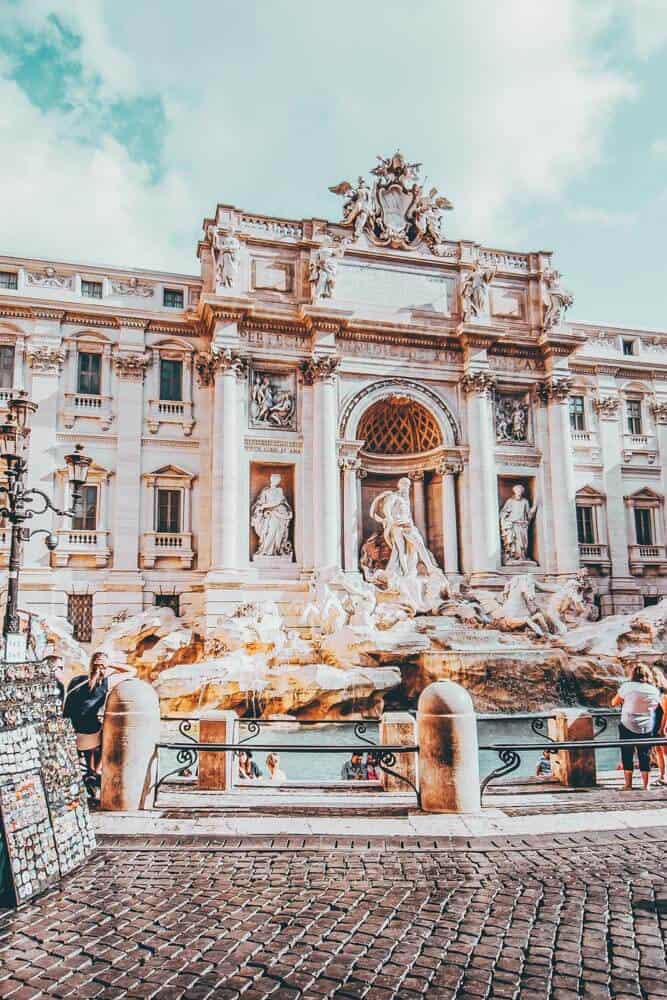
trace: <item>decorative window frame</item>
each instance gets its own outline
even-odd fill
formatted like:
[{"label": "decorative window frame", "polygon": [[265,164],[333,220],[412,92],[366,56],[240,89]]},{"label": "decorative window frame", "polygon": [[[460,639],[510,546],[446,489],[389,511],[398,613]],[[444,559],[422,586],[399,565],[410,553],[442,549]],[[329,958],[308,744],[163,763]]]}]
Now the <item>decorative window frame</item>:
[{"label": "decorative window frame", "polygon": [[[179,568],[189,569],[193,567],[195,556],[193,545],[192,522],[192,490],[194,481],[198,476],[178,466],[169,464],[142,476],[144,487],[142,524],[143,523],[141,558],[142,568],[149,569],[167,563],[171,565],[175,562]],[[156,529],[157,495],[160,489],[178,490],[182,493],[181,516],[181,531],[177,533],[158,533]]]},{"label": "decorative window frame", "polygon": [[1,324],[0,329],[0,345],[14,347],[14,360],[13,383],[12,387],[5,389],[0,389],[0,410],[6,409],[8,401],[19,391],[25,387],[26,336],[22,331],[7,324]]},{"label": "decorative window frame", "polygon": [[[99,568],[107,566],[111,563],[112,553],[110,543],[110,513],[111,509],[110,494],[110,481],[114,473],[94,463],[89,467],[86,485],[96,486],[98,491],[95,529],[76,529],[72,527],[71,521],[57,530],[58,546],[52,555],[52,566],[63,567],[69,564],[73,557],[77,557],[77,562],[85,561],[89,565]],[[72,504],[71,489],[67,467],[60,467],[56,473],[56,486],[57,504],[63,509],[70,509]]]},{"label": "decorative window frame", "polygon": [[[83,330],[65,339],[66,358],[62,418],[64,427],[69,430],[74,428],[76,421],[81,418],[99,420],[102,431],[108,431],[114,419],[113,398],[111,391],[112,357],[113,344],[109,338],[96,331]],[[78,353],[96,353],[102,355],[101,368],[101,390],[99,395],[89,395],[78,392]]]},{"label": "decorative window frame", "polygon": [[[186,437],[190,437],[195,426],[193,388],[194,347],[187,341],[172,338],[151,345],[152,362],[146,378],[148,398],[146,424],[150,434],[157,434],[161,425],[168,425],[172,430],[179,426]],[[163,401],[159,399],[160,387],[160,363],[161,359],[181,361],[182,365],[182,401]]]},{"label": "decorative window frame", "polygon": [[636,534],[634,511],[639,508],[651,510],[651,514],[653,541],[650,545],[657,546],[665,546],[664,507],[664,497],[647,486],[623,498],[628,512],[628,536],[631,540],[630,544],[634,546],[638,545]]}]

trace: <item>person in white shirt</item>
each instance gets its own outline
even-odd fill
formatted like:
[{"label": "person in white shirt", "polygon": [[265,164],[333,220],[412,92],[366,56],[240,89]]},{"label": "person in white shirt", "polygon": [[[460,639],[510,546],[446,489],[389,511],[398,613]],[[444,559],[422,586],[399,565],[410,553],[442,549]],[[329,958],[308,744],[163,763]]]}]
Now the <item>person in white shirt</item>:
[{"label": "person in white shirt", "polygon": [[279,754],[271,752],[266,756],[266,763],[270,781],[276,783],[284,783],[287,779],[284,771],[279,767],[280,761]]},{"label": "person in white shirt", "polygon": [[649,670],[646,666],[640,664],[634,667],[630,680],[622,683],[612,701],[613,706],[621,705],[621,717],[619,725],[619,739],[626,741],[621,750],[621,755],[625,781],[624,790],[632,790],[633,765],[635,748],[637,751],[642,782],[644,789],[648,789],[650,772],[650,746],[646,745],[635,746],[637,740],[647,739],[654,734],[655,712],[660,702],[660,693],[657,687],[653,684]]}]

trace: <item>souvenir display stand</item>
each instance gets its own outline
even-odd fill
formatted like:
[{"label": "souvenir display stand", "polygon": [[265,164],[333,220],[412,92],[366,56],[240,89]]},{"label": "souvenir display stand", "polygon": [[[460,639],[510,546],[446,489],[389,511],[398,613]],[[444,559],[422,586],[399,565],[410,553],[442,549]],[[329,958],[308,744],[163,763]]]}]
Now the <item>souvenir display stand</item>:
[{"label": "souvenir display stand", "polygon": [[17,906],[29,901],[82,863],[93,851],[95,844],[77,752],[75,736],[69,720],[62,719],[62,704],[57,683],[45,662],[37,660],[16,663],[0,662],[0,896],[3,905]]}]

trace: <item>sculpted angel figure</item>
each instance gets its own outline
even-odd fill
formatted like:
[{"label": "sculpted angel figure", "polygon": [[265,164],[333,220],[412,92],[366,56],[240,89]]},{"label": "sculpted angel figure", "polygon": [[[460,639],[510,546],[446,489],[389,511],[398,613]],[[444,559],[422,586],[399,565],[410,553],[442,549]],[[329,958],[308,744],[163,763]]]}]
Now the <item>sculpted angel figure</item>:
[{"label": "sculpted angel figure", "polygon": [[418,187],[418,194],[413,213],[414,223],[420,235],[427,237],[437,244],[441,241],[442,237],[441,229],[442,213],[453,208],[452,203],[446,198],[438,195],[437,188],[432,188],[428,194],[423,194],[423,189]]},{"label": "sculpted angel figure", "polygon": [[314,298],[328,298],[332,296],[335,284],[338,262],[343,255],[348,244],[347,240],[336,243],[329,239],[329,242],[322,245],[312,252],[309,270],[309,281],[312,285]]},{"label": "sculpted angel figure", "polygon": [[212,249],[216,263],[218,283],[224,287],[232,287],[238,274],[241,244],[232,232],[225,234],[220,231],[215,231],[212,240]]},{"label": "sculpted angel figure", "polygon": [[251,512],[251,524],[259,539],[256,556],[290,556],[292,552],[292,545],[289,539],[289,529],[293,514],[292,509],[280,485],[281,479],[280,475],[274,473],[270,478],[270,485],[263,488],[254,503]]},{"label": "sculpted angel figure", "polygon": [[545,296],[545,307],[544,326],[545,330],[549,330],[559,325],[563,315],[572,305],[574,301],[572,294],[560,287],[560,272],[548,269],[544,272]]},{"label": "sculpted angel figure", "polygon": [[488,288],[495,275],[495,269],[485,269],[481,265],[477,265],[474,270],[466,275],[461,284],[461,311],[464,322],[479,316],[486,311],[488,299]]},{"label": "sculpted angel figure", "polygon": [[531,505],[525,495],[525,487],[521,484],[517,484],[512,487],[512,496],[505,502],[500,513],[500,529],[503,553],[503,564],[509,564],[519,562],[524,562],[528,560],[528,534],[529,526],[536,513],[537,505]]},{"label": "sculpted angel figure", "polygon": [[329,188],[331,192],[344,197],[343,210],[343,221],[349,225],[353,225],[354,239],[358,239],[362,233],[372,211],[372,198],[371,191],[361,175],[356,188],[346,181]]}]

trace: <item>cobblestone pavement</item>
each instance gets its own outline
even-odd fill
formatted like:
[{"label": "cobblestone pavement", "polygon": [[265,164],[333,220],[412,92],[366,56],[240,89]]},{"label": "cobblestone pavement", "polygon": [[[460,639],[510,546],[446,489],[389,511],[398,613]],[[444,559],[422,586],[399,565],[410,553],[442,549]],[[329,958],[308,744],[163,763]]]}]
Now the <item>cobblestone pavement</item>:
[{"label": "cobblestone pavement", "polygon": [[109,840],[86,867],[28,907],[0,918],[0,997],[205,998],[363,998],[383,1000],[423,997],[477,1000],[483,997],[568,1000],[579,998],[667,998],[665,830],[649,830],[599,835],[476,841],[386,842],[302,841],[299,846],[197,841],[142,843]]}]

